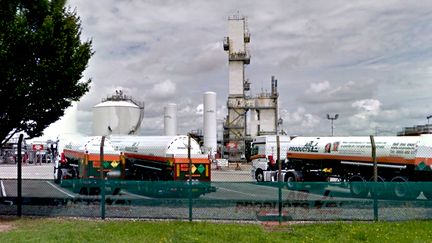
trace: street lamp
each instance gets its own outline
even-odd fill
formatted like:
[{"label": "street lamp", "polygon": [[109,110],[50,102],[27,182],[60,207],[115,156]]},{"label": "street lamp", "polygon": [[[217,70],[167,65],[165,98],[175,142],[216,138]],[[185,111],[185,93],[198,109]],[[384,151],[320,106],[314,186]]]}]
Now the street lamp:
[{"label": "street lamp", "polygon": [[333,126],[334,120],[338,119],[339,115],[340,114],[335,114],[334,118],[333,116],[332,118],[328,113],[327,115],[327,119],[331,120],[331,136],[335,135],[334,134],[334,124]]},{"label": "street lamp", "polygon": [[279,118],[277,122],[277,126],[276,130],[277,134],[277,136],[282,129],[281,128],[281,127],[283,123],[283,119],[281,118]]},{"label": "street lamp", "polygon": [[428,115],[430,116],[427,116],[428,124],[429,126],[429,119],[432,118],[432,115]]}]

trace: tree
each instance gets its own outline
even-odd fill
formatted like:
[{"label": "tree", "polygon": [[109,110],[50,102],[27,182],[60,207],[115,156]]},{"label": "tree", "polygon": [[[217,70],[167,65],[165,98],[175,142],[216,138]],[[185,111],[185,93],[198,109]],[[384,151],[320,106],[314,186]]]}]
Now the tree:
[{"label": "tree", "polygon": [[75,11],[65,7],[66,0],[0,0],[0,147],[5,144],[15,133],[25,132],[30,138],[42,135],[45,128],[63,116],[65,109],[70,106],[72,101],[77,101],[89,90],[91,79],[81,81],[82,75],[93,53],[90,39],[85,42],[80,41],[81,29],[81,22]]}]

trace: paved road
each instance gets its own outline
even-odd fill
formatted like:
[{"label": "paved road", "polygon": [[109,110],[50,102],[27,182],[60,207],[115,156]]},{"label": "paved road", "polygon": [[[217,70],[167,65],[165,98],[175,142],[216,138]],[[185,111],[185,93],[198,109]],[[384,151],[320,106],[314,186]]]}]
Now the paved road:
[{"label": "paved road", "polygon": [[[230,166],[218,170],[212,169],[212,186],[216,187],[217,191],[200,197],[206,200],[224,199],[233,200],[277,200],[279,195],[279,188],[272,183],[256,184],[250,176],[250,166],[240,166],[240,170],[237,170],[235,166]],[[26,165],[22,167],[23,177],[23,196],[36,197],[51,197],[74,198],[78,197],[79,195],[59,186],[53,182],[53,164],[43,164],[41,165]],[[352,200],[347,188],[335,186],[331,186],[320,190],[309,190],[308,192],[294,191],[290,191],[285,188],[281,190],[283,200],[314,200],[326,198],[335,198],[343,200]],[[16,196],[16,184],[17,170],[16,165],[0,165],[0,183],[2,191],[1,195],[12,196]],[[122,195],[126,197],[137,198],[150,198],[143,195],[138,195],[122,190]]]},{"label": "paved road", "polygon": [[[53,172],[54,168],[52,163],[39,165],[27,164],[22,166],[22,176],[23,180],[22,193],[23,197],[57,198],[77,198],[81,196],[79,195],[59,186],[53,182]],[[0,164],[0,183],[1,195],[4,197],[16,197],[17,193],[17,168],[16,164]],[[242,168],[238,170],[234,167],[232,168],[227,167],[217,170],[212,170],[212,181],[219,182],[248,182],[252,181],[248,168]],[[144,199],[149,198],[143,195],[138,195],[122,190],[122,196],[133,199],[140,198]],[[227,188],[226,189],[221,187],[221,191],[216,194],[225,193],[228,198],[231,194],[236,194],[236,190]],[[249,193],[237,191],[237,194],[242,195]],[[216,195],[216,197],[222,197]]]},{"label": "paved road", "polygon": [[[235,166],[230,166],[212,170],[212,181],[230,181],[241,182],[252,181],[250,174],[250,166],[241,166],[239,171]],[[52,163],[44,164],[40,165],[28,164],[22,166],[22,179],[53,179],[53,174],[54,168]],[[0,164],[0,179],[17,179],[17,168],[16,164]]]},{"label": "paved road", "polygon": [[[54,164],[50,163],[47,164],[43,163],[42,165],[26,164],[22,166],[22,178],[25,179],[53,179]],[[17,168],[16,164],[0,164],[0,178],[3,179],[16,179],[17,177]]]},{"label": "paved road", "polygon": [[[212,181],[218,189],[217,192],[208,194],[206,198],[210,199],[245,198],[253,198],[255,195],[264,200],[269,196],[274,197],[275,193],[274,188],[270,188],[247,184],[242,183],[253,182],[250,173],[250,167],[244,166],[230,166],[212,170]],[[68,197],[75,198],[77,195],[65,189],[61,188],[52,181],[53,177],[53,164],[31,165],[22,166],[23,184],[23,196],[54,197]],[[17,179],[17,169],[16,165],[0,165],[0,178],[6,191],[2,191],[8,196],[16,196],[16,181],[11,179]],[[34,179],[41,179],[39,181]]]}]

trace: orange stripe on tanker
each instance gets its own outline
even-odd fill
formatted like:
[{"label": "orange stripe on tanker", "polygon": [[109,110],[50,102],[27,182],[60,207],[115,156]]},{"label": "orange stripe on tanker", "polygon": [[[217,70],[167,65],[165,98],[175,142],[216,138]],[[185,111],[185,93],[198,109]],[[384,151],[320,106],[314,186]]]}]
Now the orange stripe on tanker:
[{"label": "orange stripe on tanker", "polygon": [[[360,156],[356,156],[336,155],[317,154],[297,153],[296,153],[291,152],[287,153],[287,158],[290,159],[302,159],[325,160],[337,160],[354,161],[369,162],[373,162],[371,157]],[[385,163],[406,164],[410,164],[414,165],[415,163],[415,159],[407,159],[402,157],[390,156],[384,156],[382,157],[377,157],[377,162],[380,163]]]},{"label": "orange stripe on tanker", "polygon": [[[86,158],[87,161],[95,161],[95,160],[99,161],[100,159],[100,154],[96,154],[90,153],[90,154],[79,151],[75,151],[66,149],[64,149],[64,153],[66,157],[70,157],[78,159],[82,159]],[[104,154],[104,159],[105,161],[120,160],[121,158],[119,154]]]}]

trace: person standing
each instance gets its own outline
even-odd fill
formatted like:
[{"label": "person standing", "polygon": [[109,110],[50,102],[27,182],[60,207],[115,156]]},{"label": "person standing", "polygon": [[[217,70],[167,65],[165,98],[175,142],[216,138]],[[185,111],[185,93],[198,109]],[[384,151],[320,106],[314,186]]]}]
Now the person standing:
[{"label": "person standing", "polygon": [[29,153],[25,152],[22,159],[22,163],[23,165],[27,164],[28,158],[28,154]]}]

